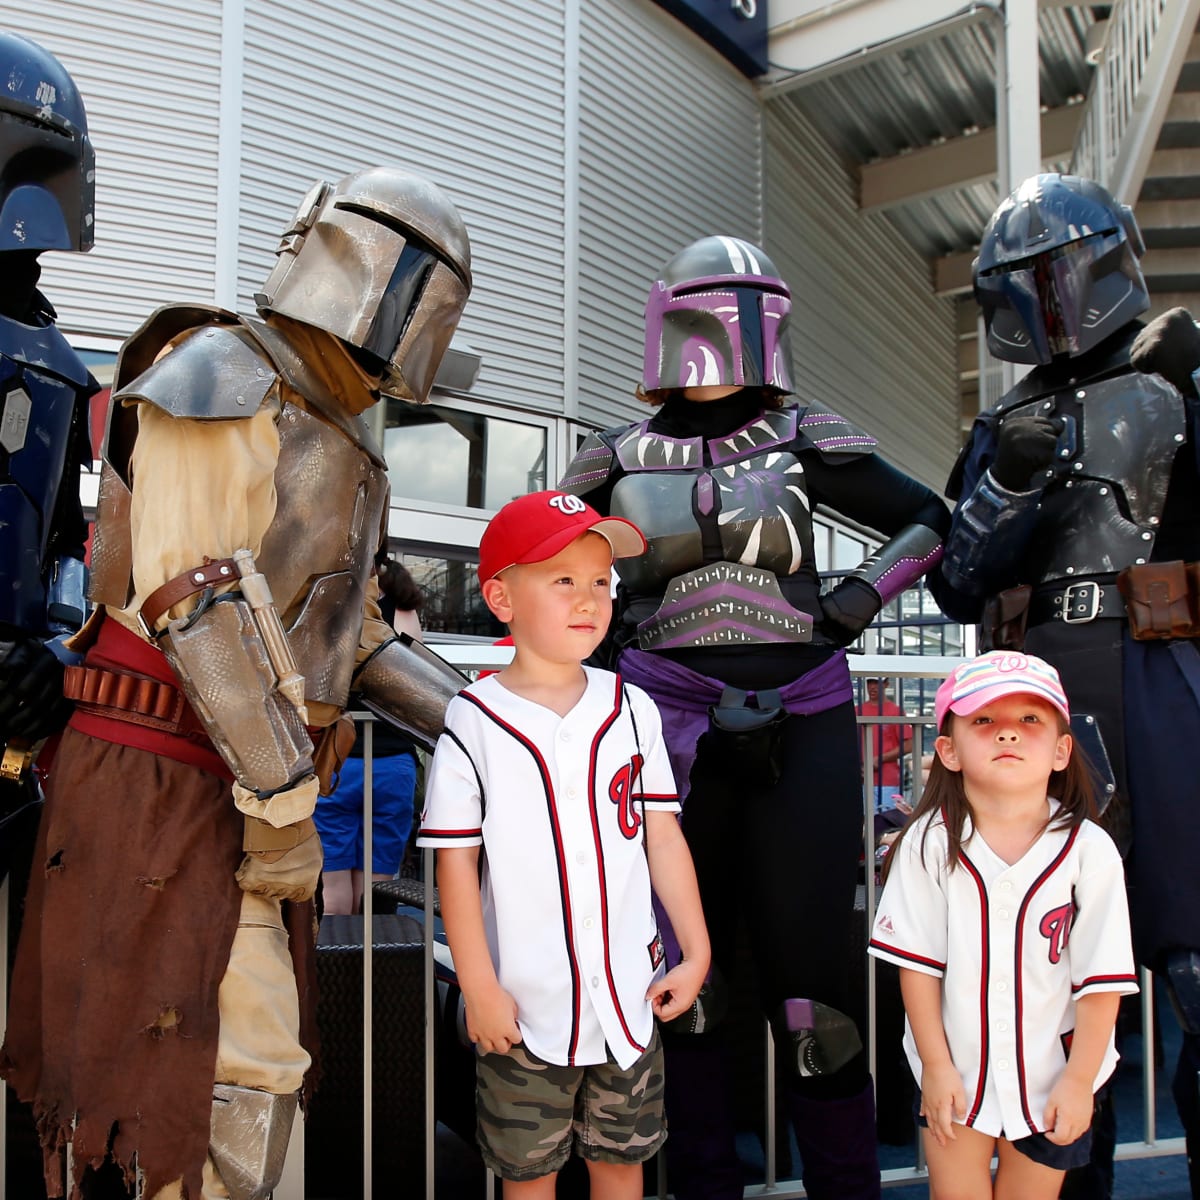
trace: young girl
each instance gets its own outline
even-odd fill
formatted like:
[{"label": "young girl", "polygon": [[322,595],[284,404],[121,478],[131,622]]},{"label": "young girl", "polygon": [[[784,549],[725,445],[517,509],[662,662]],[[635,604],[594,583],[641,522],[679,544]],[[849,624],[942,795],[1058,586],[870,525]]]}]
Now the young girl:
[{"label": "young girl", "polygon": [[[1137,991],[1121,862],[1109,836],[1089,819],[1094,799],[1086,766],[1072,754],[1068,704],[1056,670],[1035,656],[996,651],[959,666],[938,690],[936,757],[921,801],[889,854],[869,952],[899,965],[906,1016],[905,1050],[921,1091],[920,1114],[934,1200],[1053,1200],[1066,1169],[1088,1162],[1094,1094],[1116,1067],[1114,1031],[1120,995]],[[993,1190],[990,1168],[993,1153],[1000,1160]]]}]

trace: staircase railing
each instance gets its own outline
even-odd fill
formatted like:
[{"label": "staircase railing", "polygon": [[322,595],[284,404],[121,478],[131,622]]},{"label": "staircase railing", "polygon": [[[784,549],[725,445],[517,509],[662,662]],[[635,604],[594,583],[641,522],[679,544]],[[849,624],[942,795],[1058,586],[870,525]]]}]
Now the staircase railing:
[{"label": "staircase railing", "polygon": [[1200,11],[1200,0],[1119,0],[1112,7],[1105,39],[1070,164],[1070,172],[1100,181],[1122,201],[1135,202]]}]

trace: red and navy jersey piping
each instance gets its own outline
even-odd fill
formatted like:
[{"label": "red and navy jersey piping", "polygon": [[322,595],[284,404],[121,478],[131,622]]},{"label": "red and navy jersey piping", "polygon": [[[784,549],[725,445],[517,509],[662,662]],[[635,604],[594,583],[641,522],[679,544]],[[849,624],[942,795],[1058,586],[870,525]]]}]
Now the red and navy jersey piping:
[{"label": "red and navy jersey piping", "polygon": [[533,758],[542,782],[555,854],[561,897],[564,943],[568,961],[572,995],[571,1031],[568,1046],[568,1065],[575,1065],[580,1032],[582,982],[574,945],[570,891],[565,856],[565,851],[550,774],[542,754],[531,740],[493,711],[475,695],[464,691],[463,698],[474,705],[490,720],[526,749]]},{"label": "red and navy jersey piping", "polygon": [[969,1127],[973,1127],[982,1106],[986,1089],[990,1049],[989,1030],[988,998],[990,982],[990,933],[987,891],[981,873],[965,852],[960,849],[959,865],[968,872],[976,886],[980,908],[980,961],[979,984],[980,1064],[976,1090],[965,1123]]},{"label": "red and navy jersey piping", "polygon": [[1016,1055],[1019,1092],[1022,1114],[1032,1134],[1039,1132],[1029,1107],[1024,1059],[1022,966],[1022,951],[1025,919],[1032,899],[1041,887],[1060,867],[1070,852],[1078,836],[1080,826],[1076,826],[1070,833],[1061,849],[1028,889],[1017,913],[1014,943],[1014,968]]}]

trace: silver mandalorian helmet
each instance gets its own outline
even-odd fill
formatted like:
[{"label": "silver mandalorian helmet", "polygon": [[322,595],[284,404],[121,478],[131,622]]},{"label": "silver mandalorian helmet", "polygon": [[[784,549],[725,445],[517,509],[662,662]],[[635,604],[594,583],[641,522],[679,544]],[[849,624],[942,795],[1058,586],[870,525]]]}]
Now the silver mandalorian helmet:
[{"label": "silver mandalorian helmet", "polygon": [[95,162],[83,102],[71,76],[54,55],[26,37],[0,31],[0,251],[90,250],[94,241]]},{"label": "silver mandalorian helmet", "polygon": [[439,188],[419,176],[395,168],[381,167],[354,173],[333,184],[318,182],[305,197],[279,245],[277,263],[255,301],[261,314],[276,313],[329,332],[347,343],[367,370],[381,377],[380,394],[425,404],[439,364],[457,326],[471,287],[469,238],[457,209]]},{"label": "silver mandalorian helmet", "polygon": [[667,264],[652,286],[646,306],[643,389],[649,391],[695,386],[724,385],[768,388],[780,393],[793,392],[792,363],[788,325],[791,303],[789,288],[763,250],[739,238],[710,235],[680,250]]},{"label": "silver mandalorian helmet", "polygon": [[989,351],[997,358],[1011,362],[1046,364],[1059,354],[1074,357],[1086,352],[1149,307],[1149,296],[1138,260],[1146,248],[1130,207],[1118,202],[1102,185],[1081,177],[1048,173],[1030,177],[1002,202],[986,226],[974,266],[974,291],[984,313]]}]

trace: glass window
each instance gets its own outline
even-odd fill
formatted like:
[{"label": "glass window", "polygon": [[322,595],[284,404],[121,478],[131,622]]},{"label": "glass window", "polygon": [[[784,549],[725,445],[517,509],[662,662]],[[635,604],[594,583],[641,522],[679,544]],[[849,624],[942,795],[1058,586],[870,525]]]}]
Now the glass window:
[{"label": "glass window", "polygon": [[510,499],[546,487],[547,430],[542,426],[483,414],[434,406],[418,406],[391,399],[387,402],[384,447],[393,496],[451,506],[496,510]]},{"label": "glass window", "polygon": [[832,565],[832,571],[839,573],[846,573],[857,567],[867,556],[867,546],[863,540],[851,537],[840,530],[835,530],[834,545],[834,561]]},{"label": "glass window", "polygon": [[481,596],[475,563],[464,560],[404,553],[401,559],[425,594],[420,613],[422,628],[429,632],[486,637],[493,640],[507,633],[506,628],[492,616]]}]

